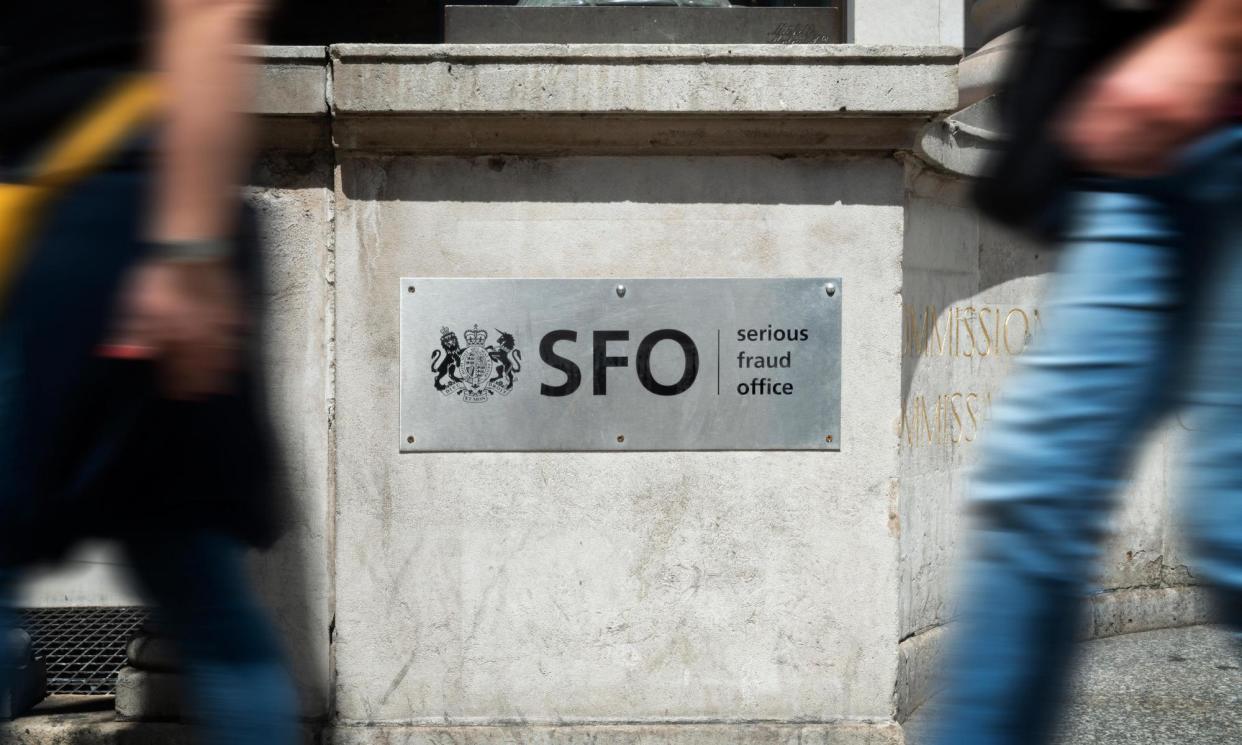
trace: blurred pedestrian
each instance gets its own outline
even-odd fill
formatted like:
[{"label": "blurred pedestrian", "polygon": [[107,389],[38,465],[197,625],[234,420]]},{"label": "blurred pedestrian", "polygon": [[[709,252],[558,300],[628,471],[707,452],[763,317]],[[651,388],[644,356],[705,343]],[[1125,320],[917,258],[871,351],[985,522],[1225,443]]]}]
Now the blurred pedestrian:
[{"label": "blurred pedestrian", "polygon": [[1043,332],[1017,366],[987,435],[968,502],[973,524],[966,588],[949,653],[935,742],[941,745],[1044,743],[1050,737],[1067,678],[1084,595],[1120,484],[1146,433],[1177,407],[1193,427],[1186,522],[1199,571],[1219,589],[1223,618],[1236,626],[1242,619],[1242,254],[1242,1],[1194,0],[1149,3],[1094,0],[1034,0],[1002,109],[1010,142],[991,165],[978,199],[985,212],[1012,224],[1053,233],[1062,246],[1059,273],[1052,281]]},{"label": "blurred pedestrian", "polygon": [[[49,0],[11,3],[0,28],[0,329],[0,614],[9,603],[22,569],[57,557],[86,537],[120,539],[143,590],[157,604],[160,623],[177,642],[186,673],[189,703],[206,742],[279,745],[296,739],[296,699],[274,631],[247,585],[243,547],[274,541],[279,521],[273,491],[272,445],[257,391],[255,315],[259,276],[254,228],[238,200],[236,185],[246,166],[249,134],[245,111],[254,74],[238,48],[255,40],[262,14],[261,0]],[[0,689],[9,666],[0,659]]]}]

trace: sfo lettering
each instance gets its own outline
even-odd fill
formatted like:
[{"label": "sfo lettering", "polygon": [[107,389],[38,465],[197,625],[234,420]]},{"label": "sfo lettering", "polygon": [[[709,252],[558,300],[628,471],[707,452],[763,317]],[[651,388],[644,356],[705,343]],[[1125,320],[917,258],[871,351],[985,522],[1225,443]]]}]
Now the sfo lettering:
[{"label": "sfo lettering", "polygon": [[[651,393],[662,396],[675,396],[689,389],[697,378],[700,365],[699,351],[693,340],[685,333],[676,329],[659,329],[648,334],[640,341],[634,361],[635,371],[642,386]],[[557,353],[556,347],[558,343],[570,344],[578,342],[578,331],[562,329],[547,333],[541,340],[539,350],[541,359],[549,366],[565,374],[565,381],[559,385],[540,384],[540,395],[554,397],[570,396],[582,385],[582,371],[577,363]],[[631,336],[628,330],[594,330],[592,334],[592,395],[607,395],[609,368],[629,368],[629,357],[609,351],[609,344],[627,342]],[[657,381],[651,371],[651,353],[660,342],[674,343],[680,347],[683,358],[683,368],[677,380],[670,382]]]}]

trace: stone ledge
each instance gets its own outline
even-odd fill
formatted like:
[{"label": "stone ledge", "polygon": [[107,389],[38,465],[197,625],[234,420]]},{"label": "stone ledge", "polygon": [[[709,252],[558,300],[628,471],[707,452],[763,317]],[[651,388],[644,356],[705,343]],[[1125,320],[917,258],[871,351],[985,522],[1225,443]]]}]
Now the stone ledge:
[{"label": "stone ledge", "polygon": [[457,60],[570,61],[591,59],[644,61],[648,62],[701,61],[745,63],[756,60],[780,61],[799,60],[815,64],[830,62],[899,62],[936,61],[951,66],[956,65],[962,57],[961,49],[950,46],[869,45],[861,44],[519,44],[445,44],[429,45],[346,43],[330,46],[331,57],[344,60],[403,61],[430,59]]},{"label": "stone ledge", "polygon": [[258,46],[247,50],[251,59],[260,63],[253,113],[269,116],[320,116],[328,114],[327,95],[327,49],[316,46]]},{"label": "stone ledge", "polygon": [[812,114],[842,116],[861,114],[932,114],[950,110],[956,105],[958,50],[944,47],[877,47],[850,45],[456,45],[419,46],[346,44],[331,47],[333,112],[337,115],[420,115],[472,112],[496,114],[717,114],[733,116],[752,114]]},{"label": "stone ledge", "polygon": [[328,47],[254,47],[248,53],[262,65],[253,112],[258,115],[260,146],[276,150],[340,149],[428,154],[598,154],[797,153],[843,150],[911,150],[921,125],[955,105],[959,52],[955,48],[840,45],[639,45],[635,44],[405,45],[345,44]]},{"label": "stone ledge", "polygon": [[255,46],[248,50],[249,58],[259,64],[256,94],[250,111],[257,116],[258,141],[261,148],[275,150],[308,150],[330,147],[327,50],[318,46]]},{"label": "stone ledge", "polygon": [[940,47],[876,47],[849,45],[464,45],[408,46],[347,44],[331,47],[334,144],[341,149],[439,154],[602,154],[797,153],[842,150],[900,150],[912,148],[920,124],[955,105],[958,50]]}]

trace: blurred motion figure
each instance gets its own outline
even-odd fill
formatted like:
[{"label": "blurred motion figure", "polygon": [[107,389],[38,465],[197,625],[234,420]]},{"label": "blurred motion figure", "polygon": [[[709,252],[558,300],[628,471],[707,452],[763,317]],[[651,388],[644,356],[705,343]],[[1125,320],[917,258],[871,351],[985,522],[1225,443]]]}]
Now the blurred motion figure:
[{"label": "blurred motion figure", "polygon": [[247,585],[242,550],[274,542],[279,525],[272,444],[259,397],[254,310],[261,289],[254,228],[234,186],[246,167],[248,132],[245,111],[253,75],[239,48],[255,39],[263,12],[261,0],[47,0],[9,4],[0,30],[0,475],[0,629],[15,622],[6,609],[22,568],[57,557],[85,537],[120,539],[144,591],[157,604],[159,622],[178,644],[187,677],[188,701],[205,743],[290,743],[296,738],[296,699],[274,631]]},{"label": "blurred motion figure", "polygon": [[1053,236],[1062,246],[1059,274],[1051,284],[1043,332],[1019,363],[995,414],[968,502],[973,530],[964,596],[950,649],[934,742],[940,745],[992,745],[1046,742],[1052,734],[1087,587],[1121,480],[1147,432],[1174,409],[1182,409],[1192,431],[1186,522],[1198,568],[1218,589],[1223,620],[1242,627],[1242,104],[1242,2],[1235,0],[1152,1],[1034,0],[1001,108],[1009,141],[977,188],[976,201],[993,218]]}]

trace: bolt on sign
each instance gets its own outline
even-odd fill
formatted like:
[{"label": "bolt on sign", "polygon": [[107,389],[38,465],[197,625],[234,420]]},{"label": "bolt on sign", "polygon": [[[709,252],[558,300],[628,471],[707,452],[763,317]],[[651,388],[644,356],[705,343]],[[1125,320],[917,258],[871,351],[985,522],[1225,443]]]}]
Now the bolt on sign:
[{"label": "bolt on sign", "polygon": [[843,288],[840,278],[720,279],[481,279],[405,277],[400,284],[401,357],[400,448],[403,452],[439,451],[766,450],[838,450],[840,446],[841,315]]}]

